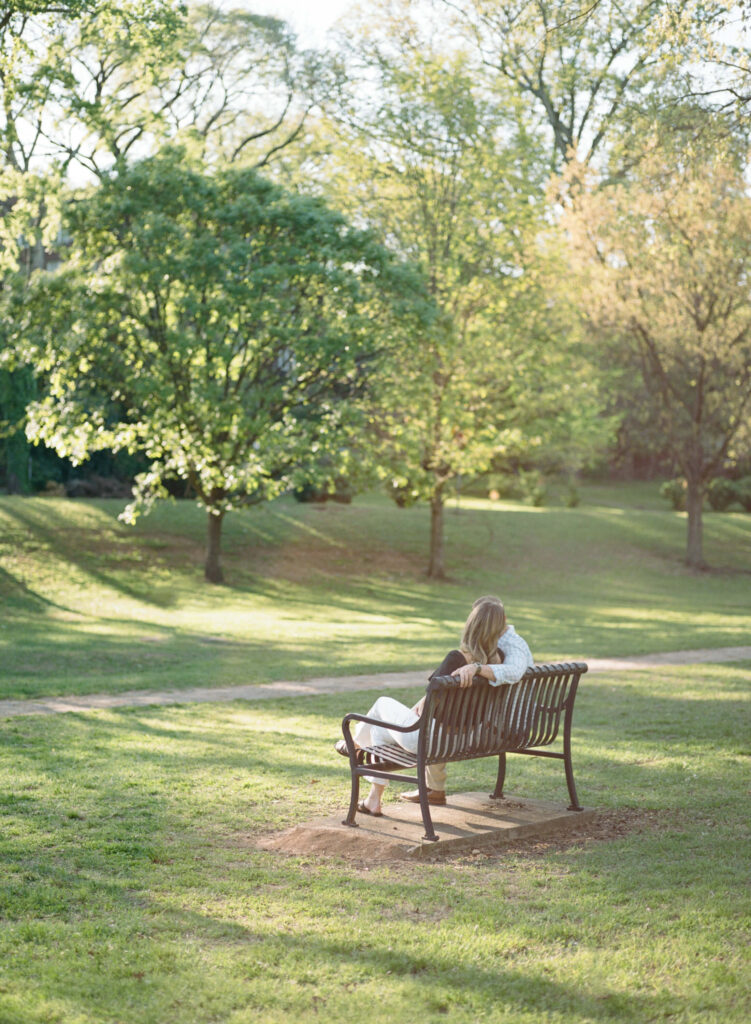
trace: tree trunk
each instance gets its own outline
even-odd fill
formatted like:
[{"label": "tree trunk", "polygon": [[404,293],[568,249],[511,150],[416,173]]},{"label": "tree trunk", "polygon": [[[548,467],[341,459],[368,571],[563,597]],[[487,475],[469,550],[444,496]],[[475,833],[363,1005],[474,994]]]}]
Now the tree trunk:
[{"label": "tree trunk", "polygon": [[220,562],[220,555],[221,533],[224,512],[218,512],[210,509],[208,516],[208,536],[207,553],[205,567],[205,578],[208,582],[219,584],[224,582],[223,573]]},{"label": "tree trunk", "polygon": [[444,508],[442,488],[433,493],[431,500],[430,558],[428,572],[429,578],[445,579],[444,559],[443,512]]},{"label": "tree trunk", "polygon": [[701,485],[697,480],[688,479],[686,501],[688,521],[687,530],[687,550],[686,561],[689,566],[696,569],[705,569],[705,563],[703,557],[703,538],[702,534],[703,528],[702,519],[703,493]]}]

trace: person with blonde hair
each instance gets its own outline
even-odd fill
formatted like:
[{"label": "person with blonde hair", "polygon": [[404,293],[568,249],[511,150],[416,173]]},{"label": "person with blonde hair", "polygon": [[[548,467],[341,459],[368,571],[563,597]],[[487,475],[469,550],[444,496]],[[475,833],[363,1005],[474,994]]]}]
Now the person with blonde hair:
[{"label": "person with blonde hair", "polygon": [[[484,676],[491,685],[512,684],[518,682],[533,663],[531,652],[526,642],[507,621],[503,604],[498,597],[484,596],[476,600],[465,623],[459,648],[449,652],[440,665],[428,678],[455,675],[463,688],[469,686],[475,675]],[[416,754],[418,733],[402,733],[359,721],[353,732],[355,746],[374,746],[396,743]],[[379,697],[366,716],[399,726],[411,726],[417,722],[424,703],[424,697],[411,709],[391,697]],[[426,778],[429,804],[440,805],[446,804],[446,764],[426,766]],[[368,778],[371,783],[370,793],[358,805],[359,812],[375,816],[382,816],[381,803],[387,780]],[[401,794],[402,801],[419,802],[418,789]],[[338,751],[347,757],[346,743],[342,739],[335,745]]]}]

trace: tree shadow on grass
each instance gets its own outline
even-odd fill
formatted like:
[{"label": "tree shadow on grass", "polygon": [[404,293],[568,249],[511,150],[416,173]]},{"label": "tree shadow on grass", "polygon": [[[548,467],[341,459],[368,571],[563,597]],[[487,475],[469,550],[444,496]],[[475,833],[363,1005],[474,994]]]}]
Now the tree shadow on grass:
[{"label": "tree shadow on grass", "polygon": [[[100,627],[108,622],[92,618],[76,623],[22,620],[23,642],[10,644],[7,650],[4,677],[0,685],[0,698],[13,700],[105,693],[115,695],[131,691],[172,691],[251,684],[256,685],[286,680],[294,683],[320,677],[331,670],[336,644],[322,642],[315,648],[303,649],[294,637],[281,641],[214,638],[177,628],[129,620],[112,621],[113,633],[87,632],[87,622]],[[389,640],[391,664],[372,667],[373,672],[415,667],[414,642],[407,638]],[[341,675],[366,673],[373,656],[360,657],[357,643],[341,641],[343,655],[337,666]],[[381,642],[377,636],[364,639],[363,646]],[[425,667],[425,679],[434,666]]]},{"label": "tree shadow on grass", "polygon": [[[280,982],[319,971],[328,986],[332,965],[348,976],[399,979],[410,986],[416,1012],[435,1013],[484,1001],[510,1014],[565,1015],[572,1020],[647,1020],[692,1009],[674,995],[627,992],[605,984],[589,987],[546,977],[542,967],[511,965],[489,955],[487,962],[436,951],[435,929],[444,929],[449,941],[455,928],[475,919],[492,946],[497,932],[516,927],[506,904],[465,886],[461,901],[445,908],[445,922],[416,920],[407,932],[396,927],[408,900],[432,906],[444,890],[439,869],[418,869],[414,879],[378,878],[377,886],[340,866],[310,865],[259,854],[227,865],[226,819],[208,795],[200,819],[189,789],[201,768],[216,770],[216,799],[221,800],[222,778],[257,768],[276,778],[275,789],[296,798],[311,736],[298,725],[249,735],[240,722],[229,733],[226,726],[242,715],[246,723],[251,704],[222,706],[220,722],[212,724],[211,713],[169,712],[164,726],[154,720],[164,711],[131,711],[99,717],[67,715],[51,739],[29,727],[7,747],[19,771],[54,773],[45,789],[2,801],[0,812],[25,818],[33,826],[26,835],[7,831],[4,840],[6,929],[23,928],[33,951],[34,989],[41,998],[60,1001],[79,1014],[119,1016],[125,1003],[139,1005],[140,1020],[156,1020],[137,974],[160,977],[152,962],[154,948],[168,949],[188,1005],[198,992],[219,1000],[227,977],[223,963],[248,973],[243,997],[251,1007],[257,996],[258,961]],[[727,706],[734,736],[719,738],[710,712],[715,703],[670,696],[653,698],[633,692],[620,695],[619,709],[630,708],[632,722],[643,722],[654,710],[710,750],[743,733],[736,700]],[[533,938],[553,959],[571,939],[596,955],[574,884],[565,897],[541,894],[546,909],[521,919],[520,941]],[[584,730],[597,736],[596,757],[584,772],[619,772],[637,800],[664,789],[672,768],[618,762],[606,754],[632,738],[630,729],[615,721]],[[640,892],[663,894],[684,912],[701,909],[705,896],[671,880],[659,837],[646,842],[638,867],[643,881]],[[605,854],[576,853],[577,870],[596,878],[597,899],[627,906],[634,900],[633,875],[623,876],[618,845]],[[101,939],[115,920],[117,949],[93,961],[79,939],[69,945],[65,975],[37,969],[56,956],[69,928],[79,934],[84,921]],[[304,717],[300,701],[286,698],[261,717],[291,713]],[[35,921],[43,929],[53,922],[62,928],[51,946],[32,936]],[[117,980],[105,987],[88,984],[111,961],[116,964]],[[183,905],[198,898],[210,907],[221,901],[229,893],[224,913],[192,910]],[[259,891],[270,892],[259,923],[248,924]],[[346,773],[346,763],[331,752],[324,777]],[[94,786],[84,797],[65,788],[73,780]],[[30,985],[32,978],[9,966],[8,979]],[[44,1019],[27,999],[25,1024]],[[684,795],[685,803],[706,798],[707,787]],[[255,824],[263,822],[264,808],[247,809]],[[186,740],[204,744],[204,749],[190,752]],[[174,1020],[196,1021],[188,1009]],[[681,738],[666,745],[670,753],[680,749]],[[123,980],[125,949],[131,974]],[[180,778],[183,790],[171,790],[171,780]],[[277,1004],[285,1007],[286,993],[281,989]],[[548,908],[554,907],[558,916],[551,925]],[[708,728],[695,736],[697,720]],[[320,928],[308,923],[317,914]]]},{"label": "tree shadow on grass", "polygon": [[9,571],[0,567],[0,595],[3,601],[3,616],[6,621],[30,615],[43,615],[52,609],[84,618],[85,616],[31,589],[28,584],[19,579]]},{"label": "tree shadow on grass", "polygon": [[[297,790],[313,774],[322,783],[342,787],[339,804],[329,794],[325,799],[333,808],[346,806],[349,789],[348,763],[334,752],[333,743],[339,734],[342,713],[368,705],[368,693],[317,698],[287,698],[267,702],[237,701],[217,706],[124,709],[116,712],[66,715],[60,729],[67,740],[56,741],[54,758],[46,760],[56,774],[73,776],[86,765],[87,735],[96,736],[97,751],[130,749],[130,759],[152,780],[173,779],[181,785],[195,774],[241,777],[274,779],[281,795],[285,790],[294,805]],[[628,793],[630,803],[647,807],[691,807],[696,794],[716,785],[705,766],[706,758],[723,751],[733,755],[746,741],[749,712],[740,687],[737,700],[726,695],[722,700],[684,698],[676,694],[650,696],[629,690],[613,695],[603,688],[590,694],[590,707],[574,729],[573,750],[574,771],[581,802],[591,807],[603,792]],[[565,803],[567,798],[562,764],[511,754],[508,763],[507,788],[517,795],[537,796]],[[489,757],[468,765],[451,765],[451,789],[472,788],[491,791],[498,761]],[[39,745],[21,747],[15,756],[18,768],[41,766]],[[262,806],[250,816],[254,828],[267,826]],[[307,729],[304,724],[307,713],[315,717]],[[93,759],[97,764],[105,754],[98,753]],[[616,806],[610,794],[605,805]],[[246,794],[254,804],[252,788]],[[285,726],[285,715],[294,718]]]},{"label": "tree shadow on grass", "polygon": [[[126,582],[114,572],[106,572],[97,566],[97,558],[101,556],[102,542],[98,533],[93,530],[80,529],[75,532],[76,544],[68,543],[68,533],[63,527],[68,527],[68,521],[56,508],[50,507],[46,516],[42,518],[34,514],[32,509],[17,503],[3,505],[4,513],[27,533],[42,539],[58,557],[80,570],[88,579],[123,595],[148,605],[165,608],[173,607],[178,601],[174,585],[158,585],[145,573],[142,581]],[[111,555],[112,543],[105,541],[104,550]]]},{"label": "tree shadow on grass", "polygon": [[[317,886],[309,868],[285,864],[281,896],[261,915],[266,924],[254,927],[232,917],[178,906],[185,896],[180,892],[149,895],[147,875],[121,871],[117,880],[107,876],[109,857],[80,866],[74,872],[54,864],[32,865],[32,884],[44,890],[24,916],[27,922],[37,917],[71,925],[79,935],[86,922],[106,933],[108,921],[119,920],[119,936],[107,942],[107,961],[115,974],[108,986],[90,984],[102,967],[103,951],[86,949],[79,939],[66,956],[66,972],[47,972],[44,961],[59,955],[55,949],[35,951],[34,997],[63,1003],[82,1016],[100,1013],[120,1019],[125,1005],[137,1005],[141,1020],[156,1020],[148,991],[139,983],[144,975],[158,984],[165,968],[152,960],[155,940],[162,957],[170,949],[170,979],[181,993],[185,1012],[175,1011],[174,1021],[197,1021],[195,999],[206,1009],[206,1019],[217,1019],[210,1007],[213,999],[223,999],[223,987],[238,971],[245,974],[243,990],[234,1005],[260,1009],[259,1002],[301,1020],[306,1010],[316,1009],[316,977],[319,971],[325,994],[344,1008],[352,998],[345,991],[363,978],[407,986],[415,1015],[453,1009],[502,1008],[506,1013],[535,1014],[542,1020],[552,1011],[574,1021],[650,1020],[665,1013],[666,997],[593,986],[589,989],[545,976],[544,969],[510,967],[490,955],[484,965],[454,952],[437,953],[434,940],[435,922],[417,921],[407,930],[380,917],[368,887],[350,878],[347,888],[350,898],[362,890],[365,907],[342,906],[340,885]],[[408,884],[380,881],[379,899],[384,908],[403,905]],[[488,908],[483,899],[464,896],[462,916],[482,920]],[[306,977],[311,985],[306,1007],[290,997],[289,982]],[[191,890],[204,888],[209,903],[218,902],[210,887],[210,862],[190,883]],[[279,889],[273,868],[266,873],[256,865],[253,873],[257,885],[268,881]],[[32,999],[26,999],[24,1024],[50,1019],[46,1014],[35,1015]],[[344,913],[347,917],[342,938],[325,934]],[[307,922],[314,913],[321,919],[318,929],[302,923],[290,930],[287,921]],[[491,941],[498,921],[491,917],[486,930]],[[268,980],[279,983],[269,1003]],[[21,926],[20,918],[9,918],[7,927]],[[65,941],[65,927],[55,935],[57,943]],[[12,968],[6,975],[6,984],[15,981]],[[342,982],[331,983],[332,969]],[[382,1006],[387,1009],[390,1001],[386,991]],[[130,974],[123,976],[125,958]],[[444,928],[451,930],[450,913]]]},{"label": "tree shadow on grass", "polygon": [[[21,643],[18,639],[6,648],[4,676],[0,689],[2,699],[26,699],[105,692],[114,693],[142,688],[145,675],[152,689],[159,689],[160,675],[170,673],[169,689],[179,688],[181,683],[180,665],[204,660],[208,670],[214,656],[202,643],[174,628],[130,620],[112,620],[113,633],[100,632],[108,621],[94,616],[83,616],[73,621],[10,616],[7,629],[23,630]],[[96,627],[91,633],[88,626]]]}]

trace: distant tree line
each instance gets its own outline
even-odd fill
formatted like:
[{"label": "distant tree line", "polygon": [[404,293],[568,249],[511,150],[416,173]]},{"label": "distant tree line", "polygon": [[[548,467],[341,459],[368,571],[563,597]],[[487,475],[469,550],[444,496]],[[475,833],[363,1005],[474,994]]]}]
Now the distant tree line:
[{"label": "distant tree line", "polygon": [[24,493],[76,472],[135,480],[128,520],[169,494],[192,495],[208,512],[206,579],[221,581],[221,526],[227,511],[290,491],[320,498],[381,484],[400,506],[426,500],[430,507],[429,576],[444,577],[443,513],[448,496],[472,479],[558,473],[574,488],[578,473],[600,464],[657,468],[686,482],[688,564],[703,566],[702,507],[713,480],[740,474],[751,449],[751,298],[749,294],[749,203],[746,184],[750,100],[746,3],[528,0],[504,5],[477,0],[373,0],[341,23],[325,51],[304,50],[282,20],[246,11],[158,0],[51,3],[31,1],[0,5],[0,445],[5,486]]}]

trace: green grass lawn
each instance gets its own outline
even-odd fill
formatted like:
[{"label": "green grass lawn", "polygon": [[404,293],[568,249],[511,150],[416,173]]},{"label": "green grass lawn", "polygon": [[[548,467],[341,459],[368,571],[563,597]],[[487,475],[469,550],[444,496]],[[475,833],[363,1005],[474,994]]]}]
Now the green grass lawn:
[{"label": "green grass lawn", "polygon": [[287,500],[229,515],[225,525],[224,560],[228,586],[212,588],[201,579],[206,517],[189,502],[164,505],[132,529],[116,521],[123,502],[0,497],[0,653],[4,662],[0,696],[15,697],[228,684],[434,667],[457,637],[472,600],[481,593],[498,593],[539,661],[745,644],[751,634],[751,515],[707,513],[705,554],[713,570],[694,574],[683,565],[686,520],[659,499],[657,484],[583,487],[580,507],[536,507],[469,498],[449,504],[446,516],[448,583],[426,580],[428,514],[424,506],[401,511],[381,497],[363,496],[349,506],[314,507]]},{"label": "green grass lawn", "polygon": [[[340,1022],[571,1024],[656,1021],[743,1024],[749,1019],[749,663],[583,677],[574,724],[574,766],[581,799],[602,812],[600,836],[550,844],[530,843],[446,862],[372,866],[310,856],[290,858],[257,849],[258,838],[311,817],[344,812],[349,792],[347,766],[331,748],[344,712],[365,709],[377,693],[0,719],[0,1024],[296,1024],[316,1019]],[[751,516],[707,515],[706,549],[713,571],[693,574],[682,565],[686,518],[661,507],[650,490],[601,486],[584,490],[582,506],[538,508],[468,499],[447,512],[449,584],[425,580],[426,510],[398,510],[378,497],[321,509],[285,501],[229,518],[225,538],[227,587],[207,587],[201,577],[204,518],[188,503],[165,506],[132,530],[117,524],[118,503],[0,498],[3,697],[236,683],[434,665],[456,638],[472,598],[483,592],[499,592],[538,658],[589,657],[750,642]],[[507,791],[522,796],[567,800],[561,764],[511,757]],[[451,766],[450,789],[490,791],[496,767],[490,761]]]},{"label": "green grass lawn", "polygon": [[[624,816],[623,835],[551,845],[533,843],[447,862],[374,866],[310,857],[288,858],[254,848],[259,836],[317,815],[343,812],[348,798],[347,766],[331,747],[344,711],[367,706],[374,694],[15,718],[0,723],[0,1022],[6,1024],[296,1024],[309,1021],[552,1024],[666,1021],[702,1024],[745,1024],[751,1014],[749,956],[749,662],[583,678],[577,701],[573,758],[579,791],[585,804]],[[510,757],[508,793],[566,800],[561,764]],[[490,791],[496,768],[491,760],[450,767],[451,788]]]}]

